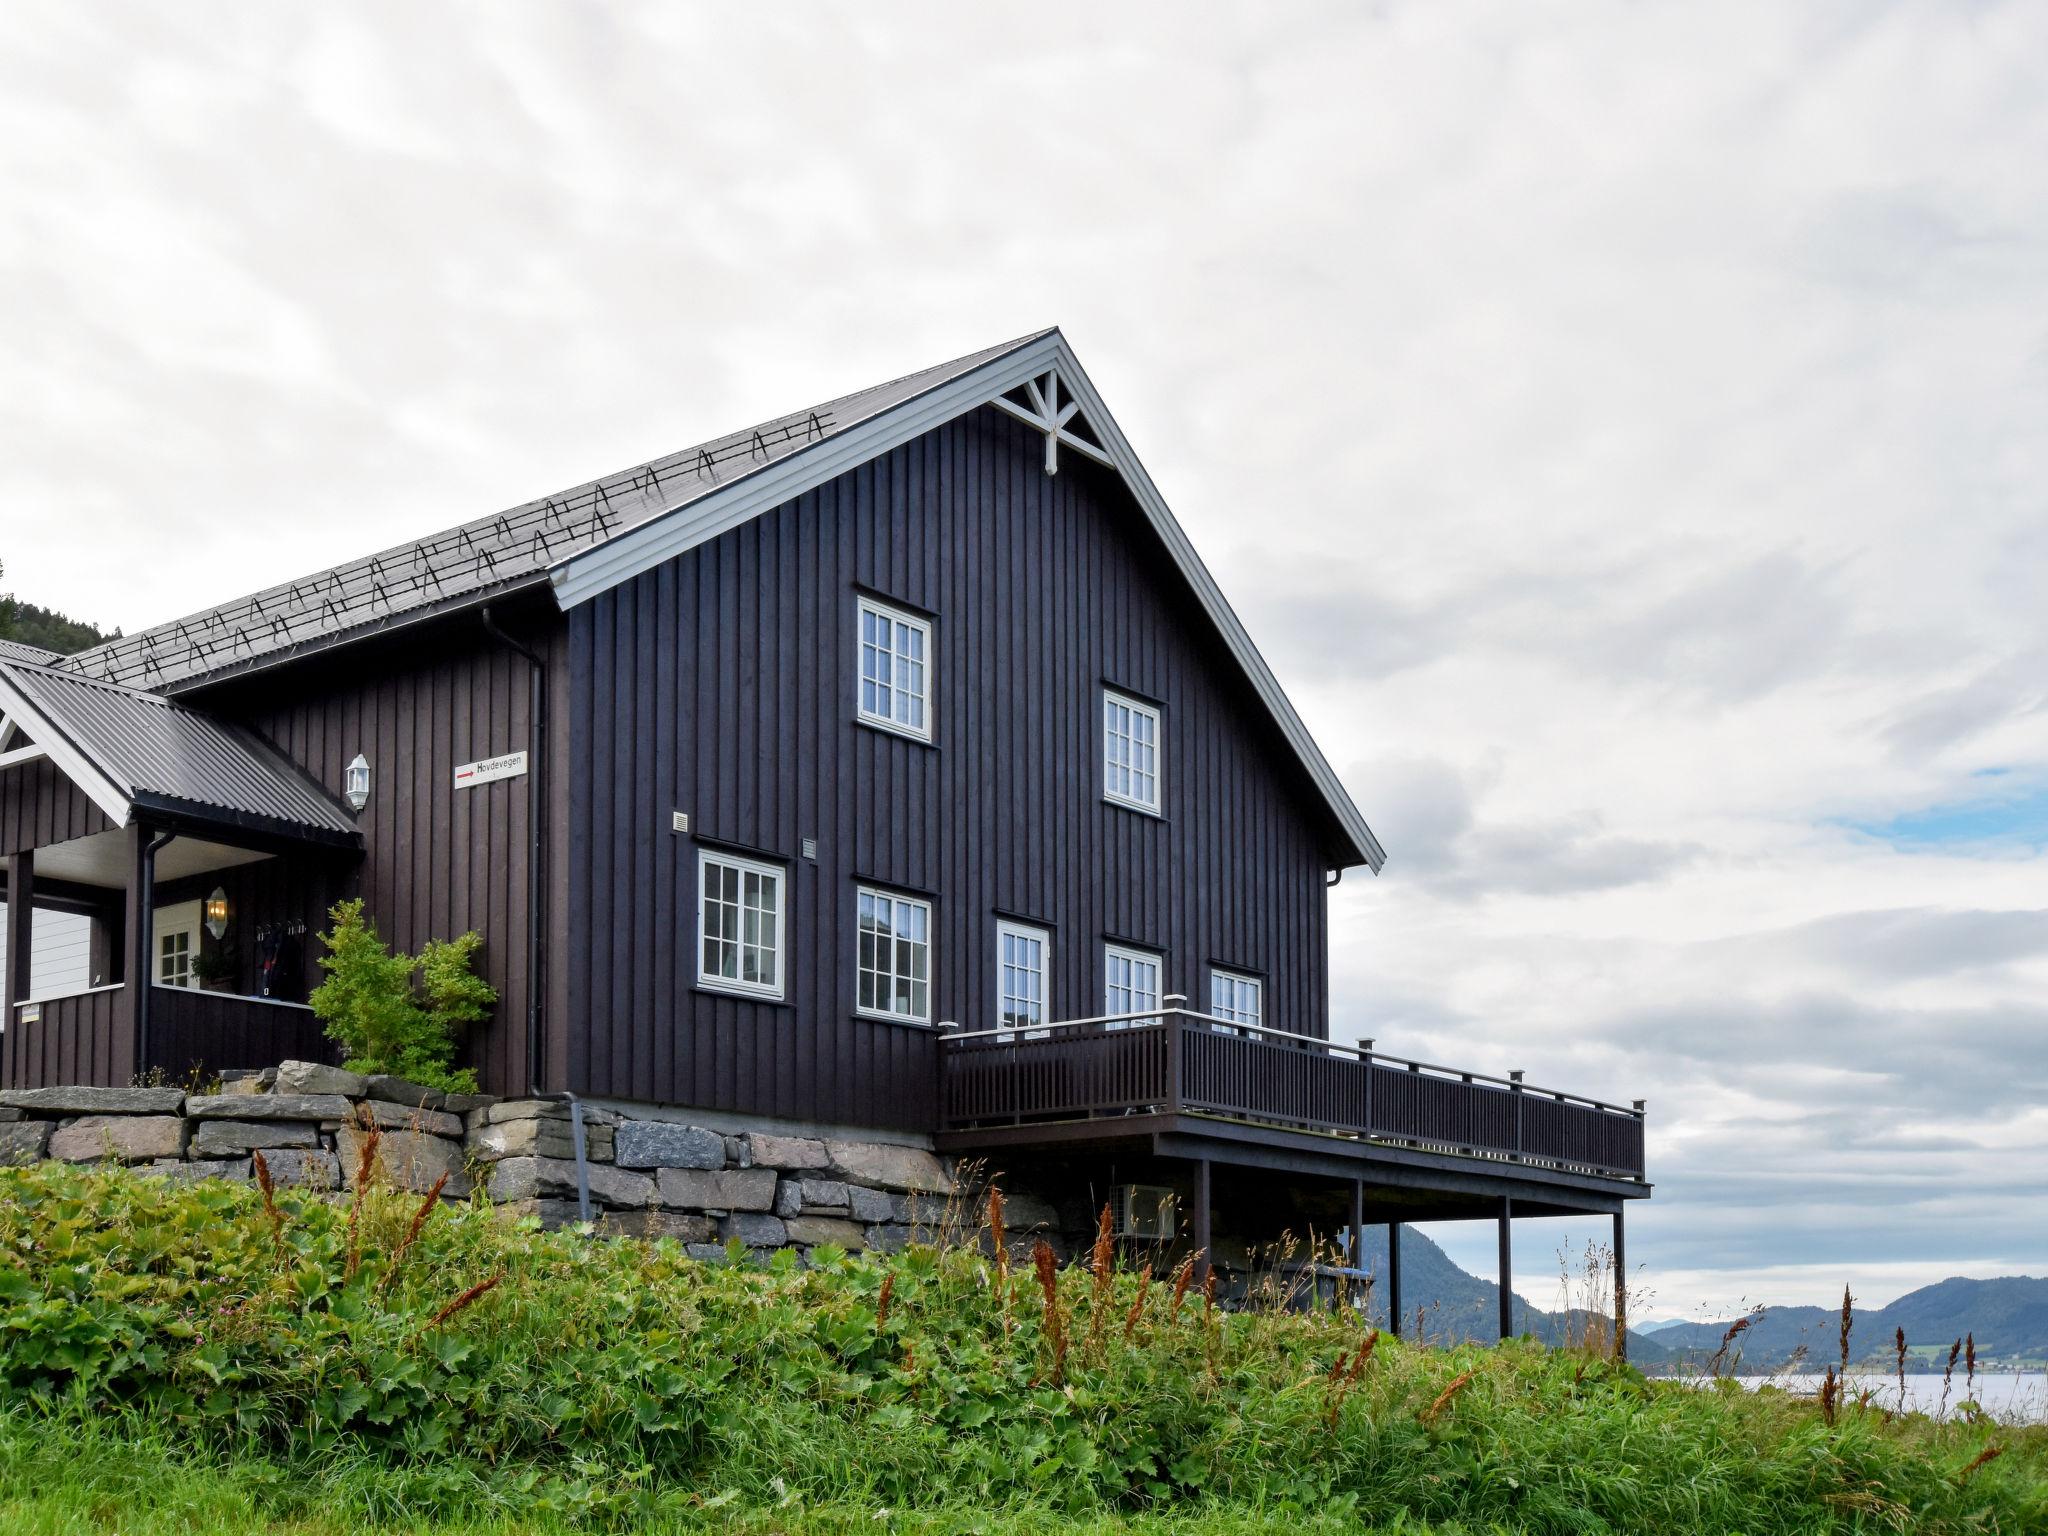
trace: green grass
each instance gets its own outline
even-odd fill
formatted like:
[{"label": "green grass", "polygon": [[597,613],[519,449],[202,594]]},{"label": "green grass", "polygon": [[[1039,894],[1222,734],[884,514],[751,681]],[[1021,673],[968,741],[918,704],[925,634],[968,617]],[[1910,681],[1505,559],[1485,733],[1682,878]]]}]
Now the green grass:
[{"label": "green grass", "polygon": [[[815,1267],[697,1264],[674,1246],[541,1233],[483,1208],[442,1208],[407,1245],[416,1200],[375,1193],[358,1208],[287,1192],[269,1212],[253,1188],[48,1167],[0,1172],[0,1531],[23,1532],[304,1533],[633,1530],[1307,1533],[1382,1530],[1593,1532],[2048,1531],[2048,1431],[1906,1421],[1851,1407],[1830,1426],[1812,1405],[1785,1397],[1648,1382],[1625,1367],[1532,1344],[1437,1351],[1381,1338],[1359,1366],[1357,1322],[1324,1314],[1226,1315],[1127,1273],[1060,1272],[1050,1309],[1029,1266],[1005,1274],[973,1248],[919,1249],[884,1261],[820,1252]],[[1965,1477],[1987,1445],[2004,1454]]]}]

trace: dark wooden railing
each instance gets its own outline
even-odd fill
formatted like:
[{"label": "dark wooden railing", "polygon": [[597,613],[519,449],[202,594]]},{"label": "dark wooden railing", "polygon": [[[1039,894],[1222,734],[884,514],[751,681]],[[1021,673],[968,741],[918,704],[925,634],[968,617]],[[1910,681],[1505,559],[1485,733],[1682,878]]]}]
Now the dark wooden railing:
[{"label": "dark wooden railing", "polygon": [[1320,1040],[1227,1023],[1180,1009],[1158,1016],[1086,1020],[1018,1034],[989,1031],[945,1037],[940,1052],[941,1125],[949,1131],[1162,1112],[1213,1116],[1461,1155],[1637,1179],[1645,1175],[1643,1111],[1482,1075],[1399,1059]]},{"label": "dark wooden railing", "polygon": [[268,1067],[289,1059],[329,1061],[333,1048],[310,1009],[302,1005],[192,989],[156,986],[151,993],[148,1060],[138,1063],[124,987],[116,985],[18,1005],[0,1044],[0,1087],[125,1086],[137,1076],[157,1069],[174,1083],[223,1071]]}]

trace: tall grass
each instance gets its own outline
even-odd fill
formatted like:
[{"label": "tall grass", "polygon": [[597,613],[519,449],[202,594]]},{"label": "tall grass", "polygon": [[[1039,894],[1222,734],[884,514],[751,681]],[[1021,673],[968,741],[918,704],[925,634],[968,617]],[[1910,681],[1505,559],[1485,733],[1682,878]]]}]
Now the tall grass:
[{"label": "tall grass", "polygon": [[1017,1267],[978,1239],[875,1258],[816,1249],[810,1261],[696,1263],[671,1241],[593,1240],[513,1221],[480,1205],[423,1208],[418,1198],[369,1185],[346,1204],[304,1192],[49,1167],[0,1172],[0,1516],[11,1532],[38,1487],[34,1443],[70,1446],[67,1478],[103,1478],[108,1447],[278,1489],[289,1517],[325,1518],[292,1504],[288,1491],[338,1475],[369,1517],[600,1525],[720,1517],[809,1530],[847,1510],[946,1530],[1144,1517],[1220,1530],[1283,1518],[1291,1530],[1421,1523],[1530,1531],[1802,1532],[1880,1528],[2010,1532],[2048,1527],[2048,1435],[1830,1406],[1834,1422],[1790,1395],[1653,1383],[1598,1353],[1532,1344],[1438,1349],[1369,1332],[1355,1310],[1225,1312],[1187,1264],[1159,1285],[1108,1246],[1065,1268],[1043,1246]]}]

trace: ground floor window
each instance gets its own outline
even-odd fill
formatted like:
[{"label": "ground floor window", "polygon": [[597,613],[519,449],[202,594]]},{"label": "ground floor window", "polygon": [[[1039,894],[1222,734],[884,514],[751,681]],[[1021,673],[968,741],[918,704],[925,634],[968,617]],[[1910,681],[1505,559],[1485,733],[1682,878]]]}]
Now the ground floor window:
[{"label": "ground floor window", "polygon": [[776,866],[708,850],[700,852],[699,983],[723,990],[780,998],[783,994],[782,952],[783,871]]},{"label": "ground floor window", "polygon": [[931,908],[928,902],[864,887],[858,890],[857,960],[858,982],[857,1006],[862,1013],[917,1022],[930,1022],[929,993]]}]

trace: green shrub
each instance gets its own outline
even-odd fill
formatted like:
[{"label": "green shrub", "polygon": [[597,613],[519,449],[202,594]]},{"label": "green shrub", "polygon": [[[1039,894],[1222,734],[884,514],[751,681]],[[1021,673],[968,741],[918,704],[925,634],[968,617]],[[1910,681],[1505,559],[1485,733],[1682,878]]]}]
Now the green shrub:
[{"label": "green shrub", "polygon": [[[1125,1274],[1057,1273],[1049,1314],[1027,1265],[1002,1271],[975,1250],[916,1248],[886,1259],[815,1249],[809,1261],[696,1263],[674,1241],[594,1241],[477,1206],[442,1208],[408,1246],[417,1198],[373,1191],[356,1210],[310,1193],[279,1192],[275,1224],[249,1186],[47,1166],[0,1172],[0,1412],[44,1414],[52,1423],[140,1422],[200,1455],[313,1470],[367,1463],[410,1479],[415,1509],[487,1489],[498,1510],[628,1521],[675,1497],[738,1512],[821,1505],[978,1512],[1027,1508],[1086,1518],[1138,1511],[1210,1521],[1214,1511],[1312,1511],[1333,1522],[1458,1524],[1539,1532],[2027,1531],[2048,1528],[2048,1431],[1887,1419],[1851,1406],[1831,1428],[1808,1403],[1780,1395],[1696,1390],[1532,1343],[1439,1351],[1383,1338],[1356,1369],[1359,1323],[1326,1314],[1226,1315]],[[1966,1478],[1963,1470],[1993,1442],[2007,1451]]]},{"label": "green shrub", "polygon": [[329,1035],[345,1052],[344,1066],[351,1071],[392,1074],[431,1087],[463,1093],[476,1090],[475,1072],[450,1066],[466,1027],[485,1019],[498,998],[495,990],[472,970],[482,936],[470,931],[451,941],[430,941],[416,958],[392,950],[380,939],[359,898],[337,904],[329,913],[333,927],[320,937],[327,951],[318,961],[327,978],[308,999]]}]

